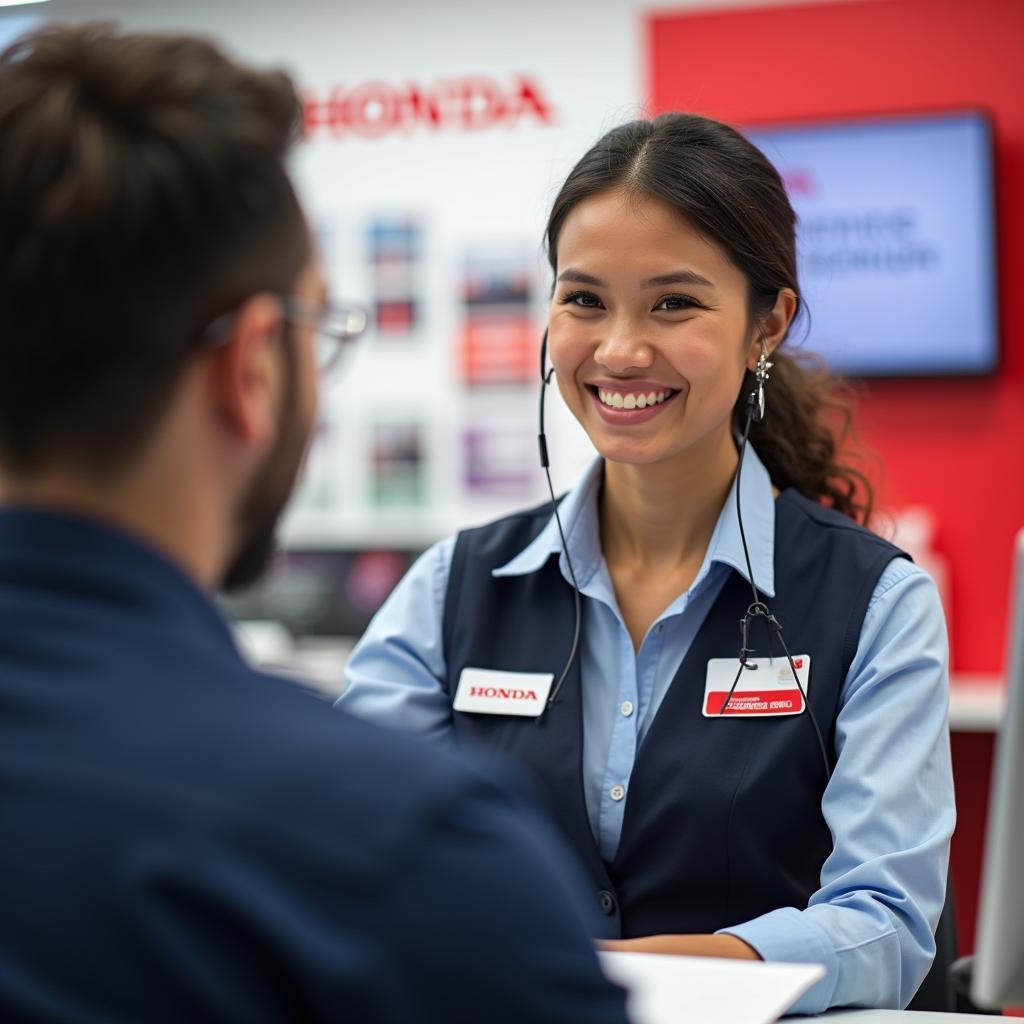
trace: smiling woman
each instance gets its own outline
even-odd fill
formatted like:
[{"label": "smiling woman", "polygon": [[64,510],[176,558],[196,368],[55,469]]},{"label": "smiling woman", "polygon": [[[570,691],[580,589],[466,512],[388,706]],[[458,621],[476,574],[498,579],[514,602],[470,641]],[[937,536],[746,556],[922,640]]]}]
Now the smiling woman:
[{"label": "smiling woman", "polygon": [[[549,258],[557,279],[553,310],[600,319],[600,332],[623,328],[627,290],[633,302],[647,303],[644,313],[655,335],[626,331],[635,340],[671,337],[676,357],[691,367],[707,367],[707,359],[715,350],[721,358],[734,358],[752,372],[762,335],[773,354],[772,392],[778,414],[753,427],[751,439],[774,480],[865,523],[871,517],[872,489],[866,477],[838,457],[848,439],[851,416],[840,386],[814,358],[798,358],[776,350],[800,311],[794,238],[795,216],[776,170],[754,146],[728,126],[704,118],[668,115],[650,122],[637,121],[610,132],[576,165],[554,203],[547,230]],[[734,406],[731,430],[742,428],[746,394],[741,369],[735,381],[728,379]],[[568,330],[569,321],[553,312],[550,325],[553,362],[562,337],[578,339],[582,332]],[[579,251],[585,252],[592,266],[580,266]],[[838,436],[824,423],[839,424]],[[558,375],[565,396],[564,374]]]},{"label": "smiling woman", "polygon": [[[342,704],[351,711],[451,741],[486,745],[536,781],[590,881],[602,922],[597,934],[616,949],[822,963],[825,976],[793,1009],[811,1013],[839,1005],[903,1006],[909,1001],[932,959],[954,815],[946,720],[947,656],[943,616],[932,581],[896,549],[863,527],[872,499],[866,481],[840,461],[841,442],[826,422],[838,405],[830,378],[785,353],[786,338],[800,309],[792,210],[778,173],[755,147],[729,127],[700,117],[676,114],[625,125],[602,138],[573,169],[556,200],[546,232],[554,281],[546,340],[558,387],[600,456],[576,488],[556,504],[561,521],[547,505],[465,532],[427,552],[384,605],[350,659]],[[538,697],[528,710],[512,699],[470,700],[481,672],[499,692],[529,687]]]},{"label": "smiling woman", "polygon": [[746,277],[721,247],[705,238],[676,207],[656,196],[613,188],[581,200],[562,222],[554,246],[559,272],[549,320],[549,347],[561,394],[607,461],[605,488],[609,491],[620,473],[627,488],[634,468],[685,454],[684,463],[700,466],[701,475],[716,474],[724,496],[736,467],[736,450],[731,437],[730,412],[737,400],[745,368],[754,366],[761,336],[773,348],[784,334],[796,305],[793,290],[781,290],[772,317],[749,323]]}]

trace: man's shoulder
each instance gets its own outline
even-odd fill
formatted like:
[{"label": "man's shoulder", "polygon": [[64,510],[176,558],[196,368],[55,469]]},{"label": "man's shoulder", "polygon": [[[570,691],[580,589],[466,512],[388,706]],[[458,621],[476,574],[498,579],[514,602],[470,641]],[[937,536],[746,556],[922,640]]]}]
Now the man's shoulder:
[{"label": "man's shoulder", "polygon": [[246,766],[233,782],[244,786],[252,805],[252,812],[311,837],[330,835],[377,848],[402,845],[432,829],[442,808],[467,793],[501,789],[489,771],[473,760],[422,739],[357,718],[287,680],[254,671],[251,675],[251,705],[245,712],[247,727],[232,748]]},{"label": "man's shoulder", "polygon": [[277,676],[252,672],[252,686],[263,706],[262,724],[268,739],[274,739],[300,770],[318,770],[322,768],[334,775],[344,769],[360,768],[359,788],[387,789],[394,774],[404,777],[403,792],[396,795],[414,802],[416,790],[448,785],[454,780],[480,779],[489,775],[474,760],[416,735],[383,726],[348,713],[341,708],[332,706],[326,697],[313,693]]},{"label": "man's shoulder", "polygon": [[[405,989],[416,993],[424,1019],[556,1020],[622,1021],[622,996],[600,975],[588,937],[588,907],[564,846],[532,805],[533,794],[498,766],[404,733],[390,731],[336,709],[308,728],[306,704],[283,729],[285,743],[305,741],[305,751],[293,757],[298,773],[281,779],[279,805],[294,804],[306,794],[305,805],[282,812],[311,842],[299,848],[312,873],[330,882],[329,891],[319,890],[317,899],[357,931],[366,950],[378,950],[382,961],[402,964]],[[319,790],[312,790],[314,776],[323,780]]]}]

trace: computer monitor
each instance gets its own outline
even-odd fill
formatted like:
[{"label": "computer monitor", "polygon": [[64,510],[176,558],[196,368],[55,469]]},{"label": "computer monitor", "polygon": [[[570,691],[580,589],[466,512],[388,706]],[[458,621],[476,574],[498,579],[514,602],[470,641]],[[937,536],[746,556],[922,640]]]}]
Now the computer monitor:
[{"label": "computer monitor", "polygon": [[986,846],[972,997],[980,1005],[994,1006],[1024,1005],[1024,533],[1023,529],[1017,536],[1009,634],[1007,669],[1008,705],[998,739]]}]

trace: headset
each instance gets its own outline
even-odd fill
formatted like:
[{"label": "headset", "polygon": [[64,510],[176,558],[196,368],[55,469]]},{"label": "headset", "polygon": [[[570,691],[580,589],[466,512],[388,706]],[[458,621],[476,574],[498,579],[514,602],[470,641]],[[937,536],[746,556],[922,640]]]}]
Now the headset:
[{"label": "headset", "polygon": [[[755,620],[762,618],[769,630],[769,650],[773,652],[775,639],[781,645],[814,730],[824,767],[827,781],[831,779],[833,769],[820,727],[783,636],[783,627],[760,596],[755,581],[743,522],[740,495],[743,463],[752,424],[763,422],[766,412],[766,388],[773,365],[769,360],[765,337],[760,335],[761,352],[754,373],[754,389],[749,392],[746,401],[746,420],[740,444],[735,488],[737,519],[753,600],[740,620],[741,644],[739,652],[739,670],[718,715],[724,715],[744,672],[758,670],[758,665],[749,663],[754,651],[750,646],[750,627]],[[547,709],[553,704],[579,653],[582,624],[582,612],[579,588],[569,552],[552,480],[545,428],[545,396],[555,370],[547,367],[548,330],[544,330],[540,351],[540,373],[541,379],[538,441],[541,466],[545,474],[552,508],[574,593],[575,619],[573,641],[567,661],[536,722],[540,722]]]}]

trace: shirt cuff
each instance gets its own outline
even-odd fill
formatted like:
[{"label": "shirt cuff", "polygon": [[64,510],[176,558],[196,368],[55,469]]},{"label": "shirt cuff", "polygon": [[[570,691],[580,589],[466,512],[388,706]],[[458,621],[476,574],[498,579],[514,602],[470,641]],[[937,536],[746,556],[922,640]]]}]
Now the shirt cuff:
[{"label": "shirt cuff", "polygon": [[799,1014],[819,1014],[829,1009],[838,979],[838,957],[826,933],[797,908],[787,907],[775,910],[745,923],[719,930],[716,934],[730,934],[749,944],[766,961],[820,964],[825,967],[826,974],[806,992],[788,1012]]}]

